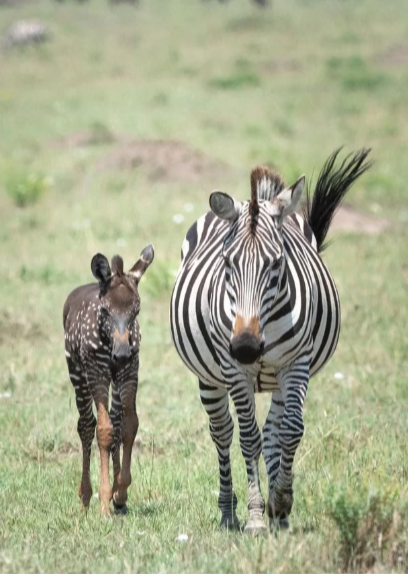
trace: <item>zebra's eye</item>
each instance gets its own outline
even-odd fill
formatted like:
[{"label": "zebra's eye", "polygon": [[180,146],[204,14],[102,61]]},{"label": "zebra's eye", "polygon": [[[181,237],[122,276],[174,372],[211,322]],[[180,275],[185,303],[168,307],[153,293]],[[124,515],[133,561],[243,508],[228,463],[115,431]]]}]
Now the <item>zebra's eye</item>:
[{"label": "zebra's eye", "polygon": [[275,272],[279,270],[281,266],[282,262],[282,258],[280,258],[272,262],[271,266],[271,270]]}]

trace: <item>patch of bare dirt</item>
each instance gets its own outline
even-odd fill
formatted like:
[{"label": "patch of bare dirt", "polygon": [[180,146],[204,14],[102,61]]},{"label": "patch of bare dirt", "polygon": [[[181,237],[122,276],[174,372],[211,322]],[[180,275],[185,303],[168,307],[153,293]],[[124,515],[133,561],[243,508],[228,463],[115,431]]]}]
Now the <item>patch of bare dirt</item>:
[{"label": "patch of bare dirt", "polygon": [[358,212],[353,208],[347,205],[343,205],[336,214],[330,228],[333,231],[354,231],[371,235],[379,234],[389,227],[390,223],[388,220],[365,213]]},{"label": "patch of bare dirt", "polygon": [[102,124],[97,124],[96,126],[89,130],[78,131],[68,136],[57,139],[50,142],[50,146],[72,149],[83,147],[99,145],[107,145],[114,142],[115,138],[111,131]]},{"label": "patch of bare dirt", "polygon": [[40,338],[44,338],[45,334],[39,324],[30,320],[29,316],[15,314],[8,310],[6,309],[0,311],[0,344],[7,344],[18,339],[32,340],[36,340]]},{"label": "patch of bare dirt", "polygon": [[377,53],[374,57],[374,61],[379,64],[388,67],[408,67],[408,44],[396,44],[388,48]]},{"label": "patch of bare dirt", "polygon": [[[163,140],[135,139],[123,137],[116,137],[102,126],[96,125],[90,130],[75,133],[54,143],[69,148],[93,145],[97,143],[110,144],[108,152],[98,160],[97,167],[100,171],[143,169],[151,181],[174,181],[195,182],[210,180],[214,183],[235,174],[233,168],[227,164],[190,147],[181,141]],[[359,212],[346,204],[339,209],[331,225],[331,230],[355,231],[370,234],[378,234],[385,230],[391,223],[387,220],[370,214]],[[289,61],[285,64],[276,62],[276,67],[289,65],[288,69],[297,70],[298,63]]]},{"label": "patch of bare dirt", "polygon": [[69,442],[65,442],[61,444],[60,444],[57,449],[56,448],[58,454],[65,455],[70,455],[76,453],[78,453],[80,450],[79,446],[73,444]]},{"label": "patch of bare dirt", "polygon": [[196,182],[209,179],[225,178],[231,172],[232,168],[223,162],[210,157],[203,153],[188,146],[182,142],[167,140],[133,140],[118,141],[109,152],[99,160],[97,167],[101,170],[129,170],[142,167],[151,181],[173,181]]}]

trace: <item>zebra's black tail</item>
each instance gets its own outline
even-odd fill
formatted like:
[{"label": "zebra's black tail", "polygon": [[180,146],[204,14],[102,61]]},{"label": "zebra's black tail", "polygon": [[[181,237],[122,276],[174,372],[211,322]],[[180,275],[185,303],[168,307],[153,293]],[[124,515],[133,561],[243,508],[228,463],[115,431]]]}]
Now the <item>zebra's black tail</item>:
[{"label": "zebra's black tail", "polygon": [[329,229],[332,220],[337,210],[340,206],[347,192],[358,177],[360,176],[371,167],[373,161],[365,161],[371,149],[363,149],[353,154],[349,154],[343,161],[339,167],[335,166],[336,160],[342,148],[339,148],[332,153],[325,163],[319,175],[315,188],[313,197],[311,197],[311,190],[309,184],[306,193],[306,204],[303,210],[303,215],[305,219],[310,226],[315,236],[317,242],[318,252],[322,252],[327,246],[325,239]]}]

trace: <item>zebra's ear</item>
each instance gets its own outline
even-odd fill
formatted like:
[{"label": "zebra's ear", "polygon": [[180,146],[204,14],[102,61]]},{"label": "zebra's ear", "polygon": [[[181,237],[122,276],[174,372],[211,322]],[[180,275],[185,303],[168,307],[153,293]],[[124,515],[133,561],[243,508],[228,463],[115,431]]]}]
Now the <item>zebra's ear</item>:
[{"label": "zebra's ear", "polygon": [[154,258],[154,249],[152,244],[150,244],[144,248],[140,255],[139,259],[128,273],[128,274],[132,276],[137,283],[138,283],[148,267],[152,262]]},{"label": "zebra's ear", "polygon": [[97,253],[93,258],[91,264],[91,269],[94,276],[99,282],[101,286],[110,279],[112,275],[111,269],[107,258],[101,253]]},{"label": "zebra's ear", "polygon": [[305,183],[305,175],[302,175],[293,185],[285,189],[272,200],[273,215],[277,217],[279,222],[282,223],[284,218],[297,210]]},{"label": "zebra's ear", "polygon": [[236,220],[239,216],[240,212],[239,205],[232,197],[225,193],[220,191],[213,191],[210,196],[210,207],[214,214],[221,219],[223,219],[232,222]]}]

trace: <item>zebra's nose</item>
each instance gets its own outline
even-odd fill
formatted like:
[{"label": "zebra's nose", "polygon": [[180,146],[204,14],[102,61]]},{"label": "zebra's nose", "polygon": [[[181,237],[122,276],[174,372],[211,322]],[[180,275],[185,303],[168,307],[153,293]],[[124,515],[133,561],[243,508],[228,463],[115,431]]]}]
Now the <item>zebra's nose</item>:
[{"label": "zebra's nose", "polygon": [[260,357],[264,349],[264,343],[263,339],[253,334],[252,332],[245,330],[238,335],[233,337],[230,342],[230,353],[233,358],[242,364],[252,364]]}]

